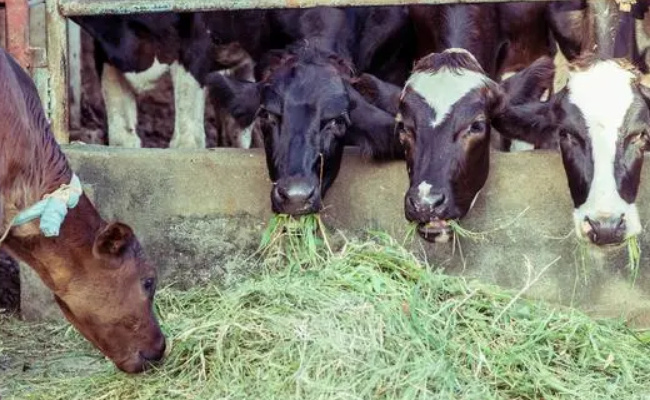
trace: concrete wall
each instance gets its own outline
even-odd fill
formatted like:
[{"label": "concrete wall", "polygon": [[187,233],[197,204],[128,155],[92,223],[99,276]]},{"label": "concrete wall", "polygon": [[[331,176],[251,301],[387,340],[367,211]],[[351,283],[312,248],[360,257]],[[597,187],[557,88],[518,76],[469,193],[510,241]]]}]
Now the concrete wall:
[{"label": "concrete wall", "polygon": [[[104,218],[124,220],[135,228],[151,257],[159,266],[164,284],[173,282],[183,287],[221,278],[226,270],[242,267],[240,259],[255,249],[263,229],[270,216],[269,183],[262,151],[228,149],[193,151],[144,149],[134,150],[79,145],[66,147],[66,153]],[[545,299],[558,304],[573,305],[601,316],[622,316],[641,326],[650,326],[650,273],[647,269],[649,256],[643,252],[639,277],[633,285],[626,266],[626,249],[592,250],[583,262],[578,260],[571,218],[572,206],[559,154],[548,152],[513,153],[493,153],[489,181],[463,226],[476,231],[490,231],[481,242],[463,238],[452,252],[452,245],[426,244],[416,238],[412,243],[415,250],[422,251],[435,266],[444,267],[448,273],[464,275],[517,290],[530,285],[528,295]],[[370,228],[378,228],[403,238],[408,226],[403,214],[403,196],[408,183],[405,167],[401,162],[377,164],[361,160],[354,151],[345,156],[341,173],[327,197],[324,218],[328,226],[358,233]],[[35,283],[30,271],[23,267],[23,313],[32,318],[56,315],[51,306],[51,296]],[[649,207],[645,206],[650,198],[650,185],[642,184],[638,202],[644,226],[650,221]],[[643,234],[641,248],[650,250],[650,235]]]}]

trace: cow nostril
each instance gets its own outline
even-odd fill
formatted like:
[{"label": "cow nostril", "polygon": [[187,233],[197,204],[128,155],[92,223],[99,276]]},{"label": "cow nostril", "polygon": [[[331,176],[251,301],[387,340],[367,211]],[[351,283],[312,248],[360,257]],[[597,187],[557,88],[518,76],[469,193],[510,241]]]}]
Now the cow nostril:
[{"label": "cow nostril", "polygon": [[415,198],[414,200],[413,196],[408,195],[410,196],[407,196],[407,203],[408,207],[412,209],[412,210],[416,210],[417,208]]},{"label": "cow nostril", "polygon": [[306,184],[297,184],[289,187],[286,191],[284,197],[286,199],[297,202],[306,201],[313,197],[316,188],[312,185]]},{"label": "cow nostril", "polygon": [[431,196],[431,201],[430,201],[433,207],[437,207],[444,203],[446,198],[444,194],[435,194]]},{"label": "cow nostril", "polygon": [[596,230],[597,229],[599,225],[597,221],[593,220],[586,216],[585,216],[584,220],[588,225],[588,226],[592,232]]},{"label": "cow nostril", "polygon": [[274,197],[275,195],[276,199],[281,200],[283,201],[287,199],[288,195],[287,196],[287,191],[285,187],[280,185],[276,185],[273,189]]}]

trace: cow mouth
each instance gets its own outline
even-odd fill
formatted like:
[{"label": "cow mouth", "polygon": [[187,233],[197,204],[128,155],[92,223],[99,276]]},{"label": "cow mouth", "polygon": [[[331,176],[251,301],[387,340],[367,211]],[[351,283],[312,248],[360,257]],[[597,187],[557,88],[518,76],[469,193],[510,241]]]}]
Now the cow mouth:
[{"label": "cow mouth", "polygon": [[421,237],[425,240],[430,242],[441,243],[445,243],[449,242],[452,236],[452,230],[448,220],[435,219],[426,223],[422,223],[418,224],[418,232]]}]

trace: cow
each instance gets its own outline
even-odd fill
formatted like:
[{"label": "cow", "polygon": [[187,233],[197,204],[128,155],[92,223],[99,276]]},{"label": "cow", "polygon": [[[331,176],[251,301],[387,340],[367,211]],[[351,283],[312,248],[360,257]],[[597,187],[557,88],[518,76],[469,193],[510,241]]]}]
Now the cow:
[{"label": "cow", "polygon": [[[128,147],[141,147],[141,141],[136,131],[137,123],[136,95],[152,90],[157,86],[164,74],[171,74],[174,91],[175,118],[174,133],[169,146],[175,148],[205,148],[204,114],[206,97],[204,79],[207,74],[217,70],[223,73],[231,73],[243,79],[253,80],[251,61],[271,46],[272,37],[266,10],[246,10],[242,11],[218,11],[203,13],[161,13],[130,15],[82,16],[72,18],[95,40],[95,62],[101,80],[102,94],[107,111],[109,145]],[[221,114],[220,118],[230,129],[235,128],[237,133],[235,138],[220,138],[219,143],[247,147],[251,147],[251,127],[229,124],[227,118]]]},{"label": "cow", "polygon": [[569,74],[566,86],[546,104],[537,105],[523,116],[517,111],[511,112],[509,118],[512,123],[522,129],[535,126],[534,135],[545,136],[556,133],[559,137],[561,154],[574,207],[573,218],[577,237],[597,245],[619,244],[624,240],[641,232],[641,225],[635,201],[637,195],[644,156],[650,142],[650,84],[644,80],[640,70],[628,60],[602,57],[595,54],[584,54],[569,65]]},{"label": "cow", "polygon": [[35,86],[29,76],[4,50],[0,49],[0,141],[0,247],[11,256],[21,260],[34,269],[44,283],[53,293],[54,299],[67,319],[91,342],[122,370],[133,373],[142,371],[164,357],[166,342],[153,310],[157,276],[155,267],[147,260],[143,249],[131,227],[121,222],[108,222],[104,220],[84,193],[81,183],[70,167],[64,154],[55,140]]},{"label": "cow", "polygon": [[[400,40],[408,31],[407,11],[403,7],[347,8],[318,7],[306,10],[286,10],[276,11],[273,19],[277,30],[293,40],[286,48],[269,51],[258,63],[260,81],[256,83],[239,81],[214,73],[209,76],[210,93],[220,104],[224,104],[235,117],[245,121],[258,123],[262,133],[269,175],[272,182],[271,203],[273,212],[297,215],[319,212],[323,198],[338,174],[345,144],[356,144],[378,159],[392,158],[402,153],[399,143],[391,134],[383,136],[375,135],[375,121],[370,121],[355,104],[362,98],[349,83],[359,71],[372,71],[389,81],[400,82],[400,69],[409,64],[403,61],[410,50],[409,41]],[[383,121],[392,119],[388,113],[376,109],[375,114]]]},{"label": "cow", "polygon": [[[547,104],[536,106],[524,117],[515,112],[511,113],[509,121],[523,129],[535,125],[529,132],[537,137],[532,140],[547,140],[551,137],[558,139],[561,154],[574,207],[573,218],[576,234],[579,238],[595,245],[615,245],[641,232],[641,223],[635,203],[643,161],[643,154],[648,146],[648,128],[650,123],[648,105],[650,90],[642,75],[648,71],[647,34],[642,28],[648,5],[647,0],[632,4],[629,11],[622,11],[616,1],[591,1],[584,3],[557,27],[564,36],[573,38],[578,54],[569,62],[566,86]],[[536,116],[530,119],[530,112]]]},{"label": "cow", "polygon": [[[411,6],[410,12],[417,38],[417,54],[421,56],[403,88],[398,92],[386,85],[373,91],[389,98],[383,102],[393,104],[392,111],[396,111],[396,125],[381,128],[386,136],[394,128],[405,150],[410,186],[405,196],[404,205],[406,219],[417,224],[420,235],[428,241],[446,242],[451,236],[450,220],[460,219],[469,211],[488,177],[490,144],[493,126],[503,137],[527,141],[540,146],[540,135],[534,135],[509,123],[507,110],[514,107],[522,114],[526,105],[540,103],[544,93],[552,91],[554,68],[550,56],[554,54],[556,43],[551,35],[548,4],[503,4]],[[499,76],[508,71],[516,74],[499,84]],[[366,78],[361,85],[378,87]],[[374,106],[381,107],[375,99]]]}]

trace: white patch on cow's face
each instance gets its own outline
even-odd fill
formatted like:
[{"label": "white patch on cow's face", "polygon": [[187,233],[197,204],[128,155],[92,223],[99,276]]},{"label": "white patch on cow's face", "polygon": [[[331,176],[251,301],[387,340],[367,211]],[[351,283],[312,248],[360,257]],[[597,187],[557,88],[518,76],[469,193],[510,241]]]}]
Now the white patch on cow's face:
[{"label": "white patch on cow's face", "polygon": [[426,72],[417,72],[411,75],[405,86],[409,87],[421,96],[433,110],[436,118],[432,118],[431,125],[434,128],[442,123],[445,118],[450,112],[454,104],[471,91],[484,85],[488,79],[484,74],[465,69],[453,71],[448,68],[444,67],[434,73]]},{"label": "white patch on cow's face", "polygon": [[421,199],[426,197],[429,196],[432,187],[433,186],[425,181],[422,181],[418,187],[418,192],[419,196]]},{"label": "white patch on cow's face", "polygon": [[161,64],[155,57],[153,64],[146,70],[139,72],[129,72],[124,74],[124,76],[131,86],[136,94],[141,94],[150,91],[156,88],[163,75],[169,71],[170,66],[167,64]]},{"label": "white patch on cow's face", "polygon": [[586,216],[595,221],[601,216],[617,216],[624,214],[627,228],[626,237],[638,234],[641,230],[641,224],[635,204],[630,204],[622,199],[617,189],[615,174],[615,161],[617,141],[627,112],[633,102],[634,96],[631,85],[634,75],[613,61],[601,61],[586,70],[570,72],[567,85],[569,89],[569,100],[580,110],[585,121],[592,146],[592,156],[594,165],[593,178],[586,201],[574,211],[574,221],[578,236],[582,237],[584,233],[581,227]]}]

